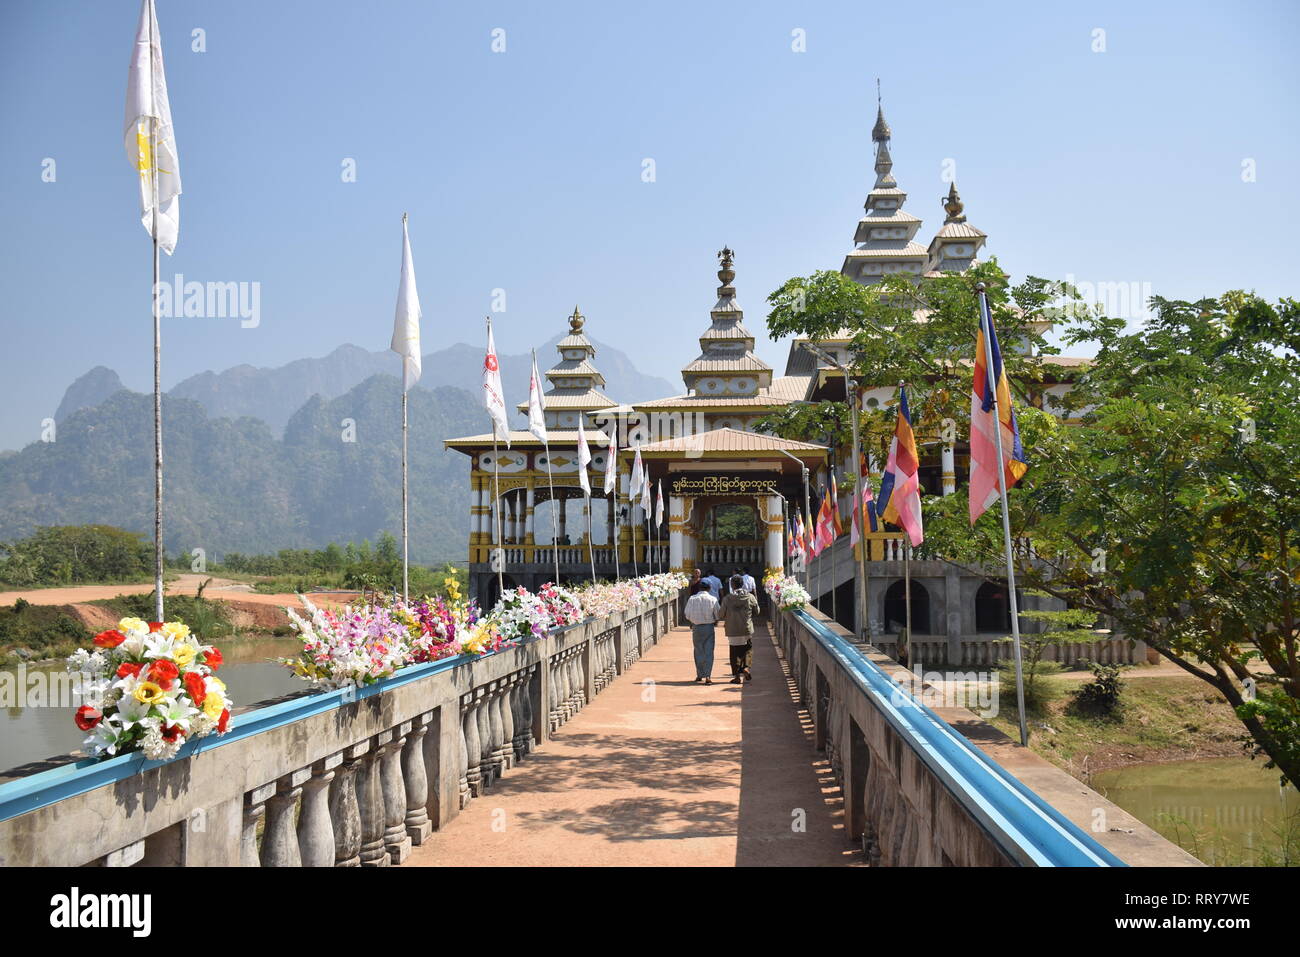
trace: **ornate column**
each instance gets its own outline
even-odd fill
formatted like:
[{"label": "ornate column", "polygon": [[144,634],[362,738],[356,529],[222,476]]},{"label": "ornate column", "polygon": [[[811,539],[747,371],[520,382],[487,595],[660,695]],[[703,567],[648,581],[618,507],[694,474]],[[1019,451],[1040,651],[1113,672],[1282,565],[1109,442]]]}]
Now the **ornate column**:
[{"label": "ornate column", "polygon": [[685,571],[685,563],[683,521],[683,512],[684,502],[682,497],[669,495],[668,503],[669,519],[668,523],[669,531],[669,567],[671,571]]},{"label": "ornate column", "polygon": [[525,494],[524,545],[529,546],[535,545],[535,526],[534,522],[535,500],[535,477],[528,476]]},{"label": "ornate column", "polygon": [[336,774],[334,769],[342,765],[343,753],[339,752],[313,764],[311,777],[303,785],[302,803],[297,826],[297,834],[302,866],[307,867],[332,867],[335,863],[336,847],[329,805],[329,786]]},{"label": "ornate column", "polygon": [[362,839],[359,853],[360,865],[366,867],[384,867],[390,865],[390,857],[385,847],[384,838],[386,811],[381,776],[379,749],[391,735],[390,731],[371,740],[358,769],[356,787],[362,830]]},{"label": "ornate column", "polygon": [[516,496],[513,489],[504,493],[503,500],[506,509],[505,516],[505,539],[507,543],[513,544],[518,542],[516,510]]},{"label": "ornate column", "polygon": [[942,491],[945,496],[954,494],[956,490],[955,464],[954,447],[952,443],[943,443],[941,451],[942,479]]},{"label": "ornate column", "polygon": [[343,752],[343,762],[337,771],[329,792],[329,810],[334,836],[335,867],[359,867],[362,838],[362,827],[355,786],[357,772],[369,747],[369,742],[365,741]]},{"label": "ornate column", "polygon": [[782,515],[782,501],[779,496],[769,495],[762,498],[765,538],[764,536],[764,556],[765,572],[774,570],[779,572],[784,568],[783,549],[783,537],[784,525]]},{"label": "ornate column", "polygon": [[275,781],[246,793],[243,814],[243,826],[241,838],[241,866],[256,867],[260,866],[256,836],[257,825],[266,812],[266,802],[275,793],[276,787]]},{"label": "ornate column", "polygon": [[407,794],[403,777],[401,760],[407,737],[413,722],[405,722],[399,727],[385,733],[391,737],[382,747],[380,760],[382,789],[385,813],[384,846],[393,864],[401,864],[410,856],[412,840],[406,830]]},{"label": "ornate column", "polygon": [[428,838],[432,830],[428,809],[430,795],[424,751],[425,738],[432,711],[415,719],[406,740],[401,759],[402,776],[405,784],[406,800],[405,828],[412,845],[420,845]]},{"label": "ornate column", "polygon": [[566,506],[567,500],[561,487],[556,490],[557,497],[552,506],[558,509],[557,514],[558,529],[557,534],[562,542],[567,533],[566,529],[567,511]]},{"label": "ornate column", "polygon": [[302,785],[311,775],[311,769],[301,769],[279,779],[275,793],[268,802],[268,810],[261,848],[261,862],[263,867],[301,867],[301,859],[297,836],[294,827],[293,813],[302,791]]}]

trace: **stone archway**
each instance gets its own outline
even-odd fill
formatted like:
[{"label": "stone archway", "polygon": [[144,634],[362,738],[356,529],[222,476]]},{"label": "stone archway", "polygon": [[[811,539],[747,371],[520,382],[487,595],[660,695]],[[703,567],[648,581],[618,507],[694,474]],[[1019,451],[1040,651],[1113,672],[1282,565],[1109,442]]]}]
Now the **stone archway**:
[{"label": "stone archway", "polygon": [[[883,597],[883,629],[885,633],[897,632],[901,633],[906,623],[906,602],[907,592],[904,579],[898,579],[887,588]],[[930,634],[931,611],[929,590],[914,578],[910,584],[912,603],[912,633],[923,635]]]}]

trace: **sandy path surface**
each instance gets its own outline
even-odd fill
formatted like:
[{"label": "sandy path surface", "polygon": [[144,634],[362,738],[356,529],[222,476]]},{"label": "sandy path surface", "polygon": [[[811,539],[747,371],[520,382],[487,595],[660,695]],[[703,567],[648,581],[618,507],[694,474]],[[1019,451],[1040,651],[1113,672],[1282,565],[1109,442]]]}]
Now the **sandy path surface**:
[{"label": "sandy path surface", "polygon": [[[738,866],[843,866],[863,863],[844,835],[842,800],[825,760],[814,751],[806,718],[792,702],[791,688],[765,627],[754,638],[753,682],[730,685],[725,638],[717,637],[713,686],[695,685],[691,633],[677,627],[538,749],[411,854],[409,865],[622,866],[669,865]],[[807,821],[803,831],[791,826],[797,815]]]}]

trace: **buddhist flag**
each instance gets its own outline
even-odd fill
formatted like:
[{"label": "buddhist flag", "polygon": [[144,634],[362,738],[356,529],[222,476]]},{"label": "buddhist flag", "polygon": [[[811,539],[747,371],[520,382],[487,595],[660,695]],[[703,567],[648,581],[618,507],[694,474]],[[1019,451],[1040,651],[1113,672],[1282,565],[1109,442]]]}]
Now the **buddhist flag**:
[{"label": "buddhist flag", "polygon": [[839,512],[838,497],[838,488],[834,470],[832,468],[831,473],[831,490],[832,526],[836,537],[840,536],[843,532],[843,528]]},{"label": "buddhist flag", "polygon": [[[998,474],[1000,468],[1005,476],[1005,485],[1008,490],[1027,472],[1027,464],[1022,447],[1008,381],[1004,370],[998,342],[986,299],[980,296],[981,324],[977,337],[971,412],[969,504],[969,517],[972,525],[1000,496]],[[998,432],[994,429],[1000,430],[1002,454],[1000,464],[998,452]],[[991,344],[993,368],[988,368],[988,352]],[[994,417],[995,393],[998,421]],[[986,329],[989,340],[985,341]]]},{"label": "buddhist flag", "polygon": [[803,534],[803,523],[800,515],[797,512],[792,521],[792,532],[791,553],[795,555],[803,553],[805,549]]},{"label": "buddhist flag", "polygon": [[585,497],[590,498],[591,492],[588,471],[592,456],[586,439],[583,421],[583,414],[578,415],[578,444],[577,448],[578,468],[578,478]]},{"label": "buddhist flag", "polygon": [[642,477],[640,485],[641,491],[641,504],[645,518],[649,521],[652,517],[652,504],[650,478],[648,472],[648,466],[643,466]]},{"label": "buddhist flag", "polygon": [[[124,139],[128,159],[138,172],[143,226],[163,251],[170,255],[174,252],[179,230],[179,196],[182,191],[177,152],[166,85],[159,30],[153,0],[144,0],[129,66],[126,102]],[[155,196],[157,206],[155,232]]]},{"label": "buddhist flag", "polygon": [[616,488],[617,476],[617,466],[618,452],[616,442],[616,433],[617,427],[611,423],[611,428],[605,468],[603,490],[606,495],[613,494]]},{"label": "buddhist flag", "polygon": [[805,507],[800,528],[800,539],[801,549],[807,557],[815,557],[815,538],[810,514]]},{"label": "buddhist flag", "polygon": [[641,455],[638,447],[635,452],[634,460],[632,465],[629,492],[629,500],[631,504],[636,505],[641,488],[642,478],[642,464]]},{"label": "buddhist flag", "polygon": [[663,521],[664,507],[664,500],[662,494],[662,480],[656,482],[655,516],[654,521],[655,527],[660,527]]},{"label": "buddhist flag", "polygon": [[814,535],[817,545],[817,554],[833,544],[835,540],[833,525],[831,502],[831,495],[824,490]]},{"label": "buddhist flag", "polygon": [[532,362],[528,405],[529,431],[540,441],[547,443],[548,437],[542,397],[541,382],[536,359],[535,348],[532,353]]},{"label": "buddhist flag", "polygon": [[485,406],[494,423],[494,427],[504,436],[508,448],[510,444],[510,434],[503,394],[499,366],[490,319],[487,323],[487,347],[483,370],[483,385]]},{"label": "buddhist flag", "polygon": [[394,328],[390,348],[403,358],[403,388],[406,392],[419,380],[421,373],[420,320],[421,315],[407,225],[407,217],[404,213],[402,221],[403,235],[403,250]]},{"label": "buddhist flag", "polygon": [[[922,523],[918,473],[919,461],[905,389],[900,387],[899,408],[895,434],[891,443],[885,477],[882,482],[881,517],[884,521],[899,525],[907,532],[913,547],[919,546],[924,539]],[[886,482],[890,488],[886,498]]]}]

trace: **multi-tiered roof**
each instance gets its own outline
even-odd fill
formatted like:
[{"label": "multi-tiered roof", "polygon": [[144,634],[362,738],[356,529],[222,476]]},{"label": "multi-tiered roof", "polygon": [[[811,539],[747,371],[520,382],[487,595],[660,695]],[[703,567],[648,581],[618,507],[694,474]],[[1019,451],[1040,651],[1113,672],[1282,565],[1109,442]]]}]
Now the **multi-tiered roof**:
[{"label": "multi-tiered roof", "polygon": [[[569,319],[570,331],[556,346],[560,360],[544,374],[551,385],[543,396],[543,407],[548,428],[577,429],[579,415],[586,415],[615,406],[616,402],[599,390],[605,385],[605,379],[593,362],[597,350],[584,333],[585,319],[576,305]],[[517,405],[520,411],[527,412],[527,401]]]}]

